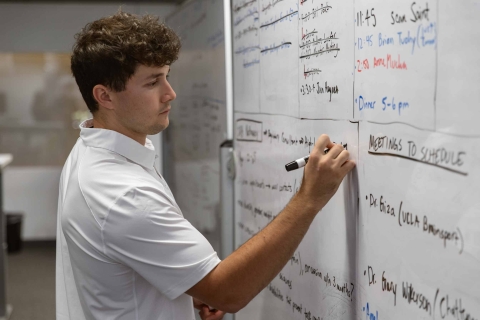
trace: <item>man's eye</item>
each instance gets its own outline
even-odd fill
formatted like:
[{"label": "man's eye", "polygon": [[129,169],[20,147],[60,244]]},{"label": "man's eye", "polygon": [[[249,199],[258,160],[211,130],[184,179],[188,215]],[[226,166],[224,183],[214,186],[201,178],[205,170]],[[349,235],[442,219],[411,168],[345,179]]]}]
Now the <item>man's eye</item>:
[{"label": "man's eye", "polygon": [[158,80],[150,83],[149,82],[149,86],[155,86],[153,85],[157,84]]}]

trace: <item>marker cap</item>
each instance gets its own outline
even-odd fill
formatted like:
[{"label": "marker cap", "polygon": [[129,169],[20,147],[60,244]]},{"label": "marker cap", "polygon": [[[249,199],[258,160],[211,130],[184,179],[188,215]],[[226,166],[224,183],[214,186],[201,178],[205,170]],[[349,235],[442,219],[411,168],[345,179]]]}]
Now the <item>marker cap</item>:
[{"label": "marker cap", "polygon": [[293,161],[285,165],[285,167],[287,171],[291,171],[299,168],[299,164],[295,161]]}]

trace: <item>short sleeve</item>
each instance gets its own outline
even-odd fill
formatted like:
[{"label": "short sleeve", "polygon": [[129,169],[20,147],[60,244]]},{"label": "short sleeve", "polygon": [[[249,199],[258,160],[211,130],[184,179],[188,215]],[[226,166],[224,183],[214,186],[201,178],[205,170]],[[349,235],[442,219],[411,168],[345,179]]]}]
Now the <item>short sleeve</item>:
[{"label": "short sleeve", "polygon": [[162,191],[154,188],[142,187],[144,188],[133,188],[117,200],[110,209],[102,230],[105,253],[113,259],[130,267],[148,281],[162,293],[173,300],[193,286],[211,271],[220,261],[216,253],[204,236],[183,217],[178,207],[172,203]]}]

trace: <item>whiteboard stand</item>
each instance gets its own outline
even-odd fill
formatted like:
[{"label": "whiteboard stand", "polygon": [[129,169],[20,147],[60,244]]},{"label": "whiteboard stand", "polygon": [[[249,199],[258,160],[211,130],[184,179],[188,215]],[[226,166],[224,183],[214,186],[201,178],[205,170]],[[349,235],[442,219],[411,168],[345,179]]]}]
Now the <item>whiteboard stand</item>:
[{"label": "whiteboard stand", "polygon": [[[220,253],[221,259],[224,259],[232,253],[234,249],[234,190],[235,166],[233,154],[233,140],[225,140],[220,147],[220,188],[221,210],[221,251]],[[234,315],[232,314],[226,314],[223,320],[234,320]]]},{"label": "whiteboard stand", "polygon": [[6,300],[7,296],[6,292],[7,266],[7,260],[6,227],[6,219],[3,210],[3,170],[13,159],[12,154],[0,154],[0,237],[2,246],[0,250],[0,320],[8,320],[11,314],[13,309],[11,305],[7,305]]}]

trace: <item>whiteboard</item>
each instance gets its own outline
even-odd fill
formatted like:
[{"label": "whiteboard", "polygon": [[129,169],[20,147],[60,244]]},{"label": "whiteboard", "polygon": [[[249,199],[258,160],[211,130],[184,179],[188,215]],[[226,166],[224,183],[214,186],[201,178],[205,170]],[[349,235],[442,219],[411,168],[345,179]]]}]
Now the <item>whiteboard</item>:
[{"label": "whiteboard", "polygon": [[164,164],[164,174],[185,217],[206,236],[216,251],[220,253],[220,208],[219,146],[227,137],[224,24],[223,4],[221,0],[194,0],[186,3],[166,19],[166,23],[175,30],[181,39],[182,45],[178,61],[171,65],[170,82],[177,95],[172,105],[169,127],[165,131],[165,139],[167,160]]},{"label": "whiteboard", "polygon": [[269,223],[285,206],[298,189],[302,178],[302,169],[286,173],[284,164],[308,154],[316,138],[324,132],[335,142],[345,144],[357,166],[345,179],[334,197],[318,214],[305,237],[285,267],[261,293],[236,315],[236,319],[480,319],[480,200],[480,126],[476,125],[480,115],[478,106],[480,78],[478,46],[480,2],[473,0],[450,2],[444,0],[415,2],[386,0],[325,1],[307,0],[232,0],[234,91],[234,127],[237,177],[235,183],[235,245],[239,247]]}]

